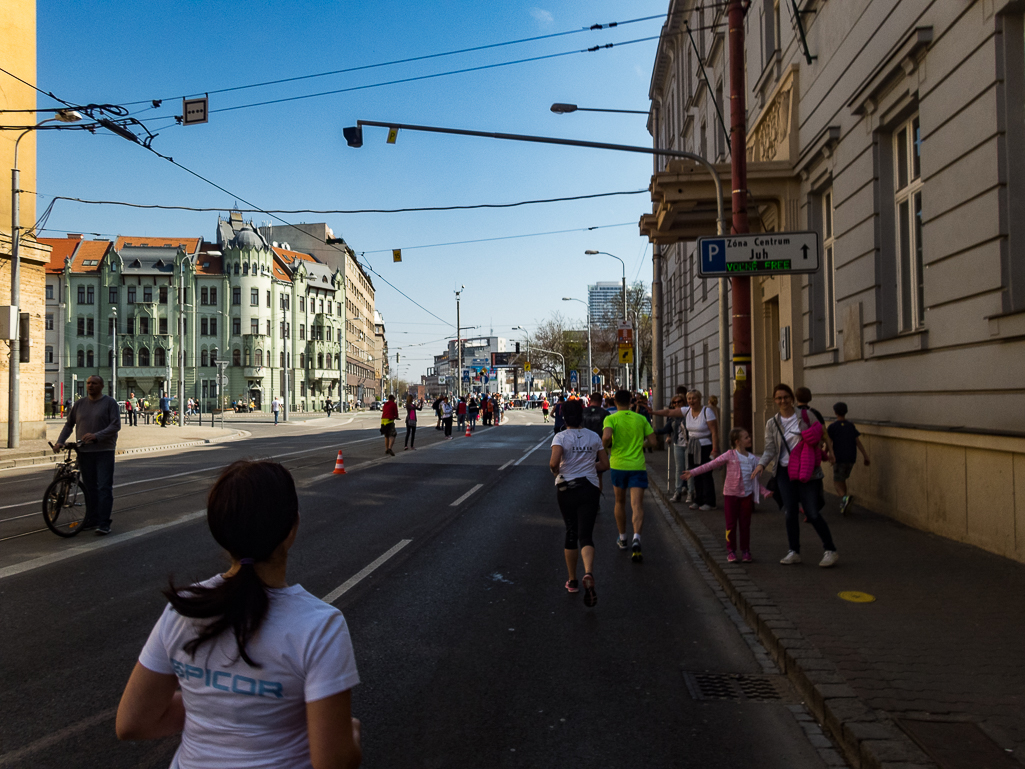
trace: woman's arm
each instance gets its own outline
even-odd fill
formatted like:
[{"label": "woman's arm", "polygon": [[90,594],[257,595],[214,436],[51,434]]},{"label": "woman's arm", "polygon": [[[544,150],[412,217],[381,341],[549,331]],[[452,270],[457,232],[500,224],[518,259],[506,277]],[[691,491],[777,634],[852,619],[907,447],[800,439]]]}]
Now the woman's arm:
[{"label": "woman's arm", "polygon": [[602,473],[610,469],[609,458],[605,449],[600,449],[597,453],[597,457],[596,468],[599,473]]},{"label": "woman's arm", "polygon": [[712,444],[712,457],[716,457],[720,455],[719,448],[719,439],[717,427],[717,420],[714,419],[705,421],[710,431],[710,437]]},{"label": "woman's arm", "polygon": [[359,720],[351,717],[351,692],[348,690],[332,696],[306,704],[307,724],[311,761],[314,769],[354,769],[361,764],[361,725]]},{"label": "woman's arm", "polygon": [[549,467],[553,475],[558,475],[563,455],[563,447],[559,445],[553,445],[552,450]]},{"label": "woman's arm", "polygon": [[652,412],[654,415],[666,417],[683,418],[685,414],[683,408],[678,408],[674,409],[657,409]]},{"label": "woman's arm", "polygon": [[766,422],[764,441],[765,440],[764,450],[759,459],[759,463],[751,475],[752,478],[757,478],[761,473],[777,456],[781,448],[778,444],[779,433],[776,428],[775,415]]},{"label": "woman's arm", "polygon": [[120,701],[116,718],[116,733],[119,740],[132,740],[155,739],[180,733],[184,727],[185,713],[177,678],[174,674],[163,674],[152,671],[137,662]]}]

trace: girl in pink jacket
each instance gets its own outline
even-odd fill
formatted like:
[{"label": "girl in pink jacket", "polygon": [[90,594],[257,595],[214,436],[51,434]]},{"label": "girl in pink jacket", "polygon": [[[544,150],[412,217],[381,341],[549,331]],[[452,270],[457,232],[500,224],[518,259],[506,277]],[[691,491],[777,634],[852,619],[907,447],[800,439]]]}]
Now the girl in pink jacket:
[{"label": "girl in pink jacket", "polygon": [[726,527],[727,561],[733,564],[737,559],[737,539],[741,550],[741,560],[746,563],[753,561],[750,551],[750,523],[754,504],[764,497],[771,497],[773,493],[751,477],[758,462],[758,457],[748,451],[753,443],[750,434],[742,428],[734,428],[729,435],[731,449],[706,463],[683,473],[681,477],[687,481],[693,476],[708,472],[726,463],[727,468],[723,492]]}]

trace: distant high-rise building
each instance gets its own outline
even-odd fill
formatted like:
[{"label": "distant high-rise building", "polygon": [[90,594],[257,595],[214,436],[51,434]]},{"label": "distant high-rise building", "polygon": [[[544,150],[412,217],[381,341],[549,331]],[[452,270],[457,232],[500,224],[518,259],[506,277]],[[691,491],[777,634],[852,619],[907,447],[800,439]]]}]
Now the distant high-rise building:
[{"label": "distant high-rise building", "polygon": [[607,282],[598,282],[588,286],[588,303],[590,316],[594,322],[604,318],[613,317],[622,313],[622,294],[623,290],[622,283],[618,281],[611,281]]}]

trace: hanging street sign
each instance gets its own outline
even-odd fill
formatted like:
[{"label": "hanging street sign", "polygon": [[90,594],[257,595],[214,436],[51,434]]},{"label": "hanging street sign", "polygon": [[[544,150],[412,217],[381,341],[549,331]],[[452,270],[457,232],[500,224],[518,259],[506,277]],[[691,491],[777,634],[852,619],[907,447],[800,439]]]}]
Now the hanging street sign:
[{"label": "hanging street sign", "polygon": [[183,98],[182,107],[183,112],[182,121],[182,125],[187,126],[208,123],[208,97],[202,97],[189,99]]},{"label": "hanging street sign", "polygon": [[523,364],[523,368],[525,372],[529,372],[532,370],[531,365],[532,364],[528,361]]},{"label": "hanging street sign", "polygon": [[633,342],[633,323],[629,321],[621,321],[618,326],[617,331],[617,342],[619,346],[632,346]]},{"label": "hanging street sign", "polygon": [[819,237],[816,232],[772,232],[752,235],[741,235],[722,237],[698,237],[699,277],[727,277],[746,274],[769,275],[786,275],[818,272],[820,266]]}]

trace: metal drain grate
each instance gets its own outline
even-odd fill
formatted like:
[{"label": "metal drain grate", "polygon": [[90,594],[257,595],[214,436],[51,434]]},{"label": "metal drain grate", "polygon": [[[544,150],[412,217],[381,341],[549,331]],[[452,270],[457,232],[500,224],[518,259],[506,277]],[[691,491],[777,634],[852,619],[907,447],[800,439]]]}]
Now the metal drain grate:
[{"label": "metal drain grate", "polygon": [[769,701],[778,702],[791,699],[788,688],[781,676],[773,675],[715,673],[683,671],[684,681],[693,700]]}]

